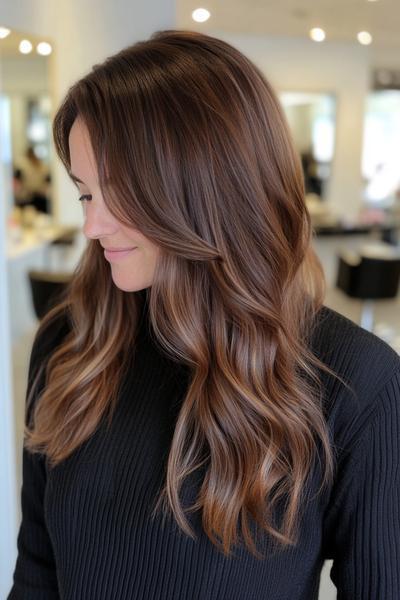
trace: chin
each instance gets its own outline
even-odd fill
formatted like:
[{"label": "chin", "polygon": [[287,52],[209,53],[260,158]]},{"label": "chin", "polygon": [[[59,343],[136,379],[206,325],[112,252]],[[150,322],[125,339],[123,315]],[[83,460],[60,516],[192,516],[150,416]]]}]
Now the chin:
[{"label": "chin", "polygon": [[113,278],[113,281],[116,287],[118,287],[121,291],[128,292],[137,292],[146,288],[150,287],[150,283],[149,285],[141,284],[138,281],[137,283],[119,280],[118,278]]},{"label": "chin", "polygon": [[115,286],[121,290],[122,291],[129,292],[133,292],[138,291],[143,288],[127,284],[123,284],[119,282],[114,281]]}]

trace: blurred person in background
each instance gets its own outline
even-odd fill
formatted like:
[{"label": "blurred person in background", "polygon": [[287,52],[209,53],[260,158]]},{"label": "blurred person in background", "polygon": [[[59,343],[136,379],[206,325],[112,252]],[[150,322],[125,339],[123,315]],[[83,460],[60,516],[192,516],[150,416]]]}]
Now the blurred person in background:
[{"label": "blurred person in background", "polygon": [[14,192],[15,204],[20,207],[33,206],[37,211],[49,214],[51,212],[49,195],[50,191],[51,177],[49,169],[45,162],[36,156],[33,146],[29,146],[26,151],[24,156],[17,161],[14,166]]}]

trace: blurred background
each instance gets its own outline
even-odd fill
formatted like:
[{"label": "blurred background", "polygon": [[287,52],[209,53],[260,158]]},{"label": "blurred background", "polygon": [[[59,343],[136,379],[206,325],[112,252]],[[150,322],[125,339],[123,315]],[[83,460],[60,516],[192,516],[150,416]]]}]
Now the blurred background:
[{"label": "blurred background", "polygon": [[[82,217],[76,191],[55,156],[50,132],[53,115],[68,87],[95,63],[158,29],[178,28],[200,30],[224,39],[246,54],[266,74],[280,96],[304,170],[308,207],[312,218],[314,234],[313,243],[323,265],[328,285],[325,303],[376,334],[400,352],[400,319],[398,289],[400,273],[400,40],[400,5],[398,0],[208,0],[205,5],[194,0],[114,0],[112,4],[103,0],[34,0],[18,2],[3,0],[0,6],[0,443],[0,598],[9,591],[16,554],[16,538],[20,520],[21,464],[24,406],[30,350],[39,319],[68,280],[86,243],[81,232]],[[329,577],[330,561],[326,562],[321,579],[320,598],[326,600],[337,598]]]}]

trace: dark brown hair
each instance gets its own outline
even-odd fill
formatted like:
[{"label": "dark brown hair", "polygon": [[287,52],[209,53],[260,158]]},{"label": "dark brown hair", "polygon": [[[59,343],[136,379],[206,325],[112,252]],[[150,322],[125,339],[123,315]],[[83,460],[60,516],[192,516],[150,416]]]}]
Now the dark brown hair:
[{"label": "dark brown hair", "polygon": [[[89,132],[98,168],[100,185],[107,207],[122,222],[136,227],[161,249],[149,297],[149,318],[160,345],[170,357],[190,368],[190,383],[178,415],[168,459],[166,481],[155,510],[171,510],[182,530],[194,537],[178,497],[183,480],[207,461],[207,470],[194,508],[201,509],[204,530],[214,544],[229,555],[231,545],[238,541],[237,524],[241,520],[244,542],[258,556],[249,528],[251,517],[282,546],[296,543],[302,493],[315,460],[323,459],[322,486],[332,481],[334,458],[324,417],[318,367],[330,371],[310,352],[310,333],[324,297],[324,280],[321,266],[312,249],[310,218],[306,208],[302,171],[278,98],[259,69],[234,47],[218,39],[191,31],[160,31],[106,59],[70,88],[53,121],[56,151],[69,172],[69,132],[76,117],[82,118]],[[63,460],[90,436],[105,414],[112,415],[126,364],[134,352],[139,310],[139,294],[122,292],[113,283],[98,240],[90,240],[77,268],[65,301],[50,312],[41,325],[41,330],[62,311],[68,311],[72,329],[47,362],[46,385],[35,406],[33,427],[26,427],[26,447],[31,451],[45,453],[52,466]],[[285,514],[280,528],[273,523],[273,508],[285,497]]]}]

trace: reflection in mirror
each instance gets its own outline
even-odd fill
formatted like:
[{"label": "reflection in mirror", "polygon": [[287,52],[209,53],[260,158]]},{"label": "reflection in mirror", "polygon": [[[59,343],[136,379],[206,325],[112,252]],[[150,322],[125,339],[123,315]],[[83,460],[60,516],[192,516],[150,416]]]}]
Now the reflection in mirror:
[{"label": "reflection in mirror", "polygon": [[2,96],[9,104],[10,123],[9,124],[11,148],[11,158],[13,175],[11,204],[22,209],[22,213],[28,207],[34,207],[37,212],[51,215],[53,211],[52,190],[52,165],[53,159],[51,141],[51,101],[49,77],[49,53],[52,49],[42,40],[35,41],[33,36],[11,31],[7,37],[1,40],[0,51],[2,78]]},{"label": "reflection in mirror", "polygon": [[365,186],[365,200],[368,204],[383,208],[391,208],[400,203],[400,170],[399,165],[400,143],[400,89],[383,89],[371,92],[368,96],[366,103],[366,110],[364,128],[364,136],[362,170]]},{"label": "reflection in mirror", "polygon": [[334,150],[336,111],[336,97],[332,94],[296,92],[281,92],[280,99],[286,114],[296,148],[300,154],[305,178],[306,193],[317,197],[322,200],[328,198],[328,189]]}]

